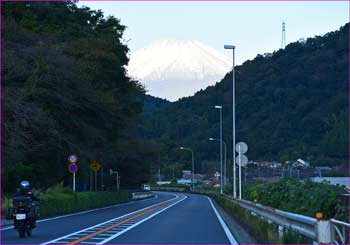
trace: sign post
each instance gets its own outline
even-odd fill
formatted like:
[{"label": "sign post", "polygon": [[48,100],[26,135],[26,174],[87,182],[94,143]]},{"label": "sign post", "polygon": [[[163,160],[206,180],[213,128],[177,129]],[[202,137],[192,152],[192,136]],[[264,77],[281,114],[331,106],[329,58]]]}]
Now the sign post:
[{"label": "sign post", "polygon": [[241,169],[242,165],[243,167],[247,165],[248,159],[244,154],[245,153],[248,151],[248,147],[246,143],[242,142],[240,142],[236,144],[236,150],[238,154],[238,155],[236,158],[236,160],[239,166],[239,199],[242,199],[242,190],[241,186],[242,182]]},{"label": "sign post", "polygon": [[76,154],[70,154],[68,157],[68,161],[70,164],[69,163],[68,168],[69,172],[73,174],[73,192],[75,192],[75,173],[78,169],[78,166],[76,164],[78,160],[78,158]]},{"label": "sign post", "polygon": [[102,165],[98,162],[94,160],[90,165],[90,167],[91,171],[95,172],[95,191],[97,191],[97,172],[101,169]]},{"label": "sign post", "polygon": [[77,172],[78,168],[78,166],[76,164],[72,163],[71,162],[68,166],[68,170],[71,174],[72,172],[73,178],[73,191],[74,193],[76,188],[75,179],[75,173]]}]

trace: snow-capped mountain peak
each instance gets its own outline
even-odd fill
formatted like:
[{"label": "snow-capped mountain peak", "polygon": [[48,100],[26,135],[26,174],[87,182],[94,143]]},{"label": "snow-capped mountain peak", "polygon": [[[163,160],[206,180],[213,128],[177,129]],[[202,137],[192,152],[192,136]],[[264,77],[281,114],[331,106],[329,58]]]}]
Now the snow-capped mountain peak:
[{"label": "snow-capped mountain peak", "polygon": [[179,99],[179,98],[192,95],[199,90],[214,84],[222,79],[227,72],[232,68],[232,62],[226,56],[198,41],[179,39],[164,39],[138,50],[131,54],[128,69],[128,75],[144,83],[149,94],[172,101]]}]

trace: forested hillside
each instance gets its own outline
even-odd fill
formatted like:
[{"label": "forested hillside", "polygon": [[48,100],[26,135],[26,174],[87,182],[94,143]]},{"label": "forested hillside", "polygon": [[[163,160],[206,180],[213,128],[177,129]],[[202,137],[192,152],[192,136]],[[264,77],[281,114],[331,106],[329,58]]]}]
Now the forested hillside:
[{"label": "forested hillside", "polygon": [[[310,161],[312,165],[330,165],[347,164],[348,154],[348,131],[349,87],[348,64],[349,23],[337,30],[325,35],[307,39],[306,43],[295,42],[290,44],[283,50],[279,50],[271,54],[259,55],[253,60],[247,61],[240,66],[236,67],[236,119],[237,141],[246,141],[249,147],[248,158],[256,160],[272,160],[283,161],[301,158]],[[162,155],[165,160],[177,154],[173,159],[181,159],[178,153],[173,150],[177,146],[183,145],[194,149],[197,164],[195,168],[200,168],[200,163],[207,160],[218,160],[218,144],[208,141],[209,137],[219,138],[219,111],[214,109],[213,105],[223,105],[224,140],[228,146],[228,157],[232,160],[232,72],[220,82],[215,85],[197,93],[195,96],[182,99],[151,115],[147,121],[146,134],[148,138],[156,140],[163,144]],[[238,46],[236,52],[240,52]]]},{"label": "forested hillside", "polygon": [[145,115],[148,115],[165,107],[170,104],[170,102],[164,99],[163,99],[149,95],[145,95],[144,100],[144,102],[143,111]]},{"label": "forested hillside", "polygon": [[109,168],[119,170],[122,176],[124,185],[137,185],[148,178],[150,160],[154,154],[150,144],[146,143],[139,137],[138,125],[142,120],[144,89],[137,81],[130,80],[126,75],[124,67],[128,62],[127,54],[128,48],[123,43],[123,34],[125,27],[114,17],[104,17],[102,12],[78,7],[73,2],[52,2],[20,3],[8,2],[2,4],[2,161],[2,178],[4,191],[13,191],[21,179],[29,179],[35,187],[46,186],[65,180],[68,185],[71,180],[67,167],[67,156],[75,152],[79,158],[78,182],[89,182],[89,165],[92,160],[100,161],[107,173]]}]

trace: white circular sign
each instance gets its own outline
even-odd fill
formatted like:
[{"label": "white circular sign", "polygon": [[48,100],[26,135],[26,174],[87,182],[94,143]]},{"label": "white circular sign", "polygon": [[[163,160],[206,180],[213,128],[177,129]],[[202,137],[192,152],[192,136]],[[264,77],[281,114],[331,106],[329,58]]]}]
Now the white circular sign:
[{"label": "white circular sign", "polygon": [[75,154],[71,154],[70,156],[69,154],[68,161],[71,163],[76,163],[78,159],[76,155]]},{"label": "white circular sign", "polygon": [[247,152],[248,151],[248,147],[246,143],[244,142],[240,142],[236,144],[236,152],[240,153],[244,153],[243,154]]},{"label": "white circular sign", "polygon": [[247,165],[248,161],[248,160],[247,156],[243,154],[239,154],[236,158],[236,160],[237,164],[243,167],[245,167]]}]

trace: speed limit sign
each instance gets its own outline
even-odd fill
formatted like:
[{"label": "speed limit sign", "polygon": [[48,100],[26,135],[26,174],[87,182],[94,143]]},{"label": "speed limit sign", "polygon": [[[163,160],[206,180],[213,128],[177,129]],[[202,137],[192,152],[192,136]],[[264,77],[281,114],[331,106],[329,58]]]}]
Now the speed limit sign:
[{"label": "speed limit sign", "polygon": [[77,161],[78,160],[77,156],[78,155],[72,154],[68,156],[68,159],[69,163],[75,164]]}]

